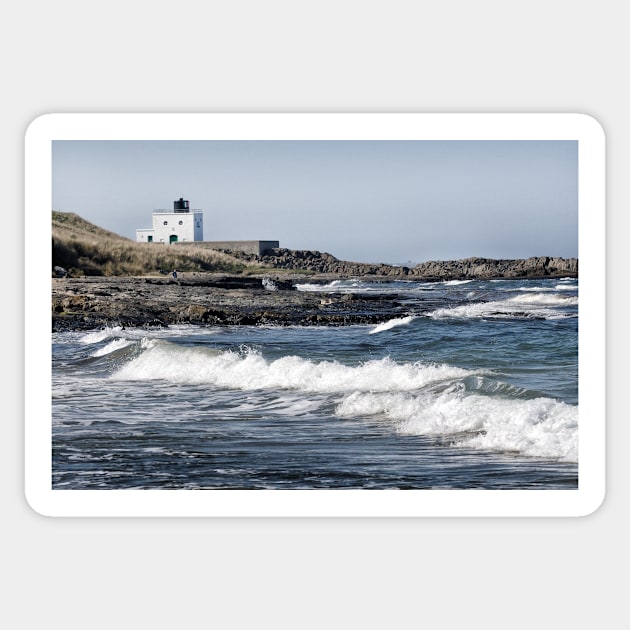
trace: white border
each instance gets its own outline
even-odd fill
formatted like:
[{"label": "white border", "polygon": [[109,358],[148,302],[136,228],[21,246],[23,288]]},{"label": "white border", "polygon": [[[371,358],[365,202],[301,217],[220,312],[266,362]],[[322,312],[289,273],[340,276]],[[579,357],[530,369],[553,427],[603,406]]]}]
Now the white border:
[{"label": "white border", "polygon": [[[368,517],[467,516],[585,516],[597,510],[605,496],[605,137],[601,125],[590,116],[579,114],[380,114],[47,114],[34,119],[25,135],[25,235],[25,422],[25,494],[30,507],[44,516],[59,516]],[[51,143],[55,140],[89,140],[219,140],[377,140],[577,140],[579,144],[579,486],[578,490],[437,490],[377,491],[355,490],[200,491],[180,490],[51,490],[51,446],[50,263],[52,255],[50,223],[52,170]]]}]

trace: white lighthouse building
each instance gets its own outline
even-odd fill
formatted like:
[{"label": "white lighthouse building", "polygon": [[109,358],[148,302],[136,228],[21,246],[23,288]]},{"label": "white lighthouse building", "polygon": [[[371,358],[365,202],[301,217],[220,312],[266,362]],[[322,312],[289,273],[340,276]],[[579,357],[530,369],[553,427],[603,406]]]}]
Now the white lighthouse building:
[{"label": "white lighthouse building", "polygon": [[203,241],[203,211],[194,209],[190,210],[188,200],[181,199],[174,201],[174,210],[155,210],[152,214],[153,227],[149,229],[136,229],[136,242],[145,242],[167,243],[199,241]]}]

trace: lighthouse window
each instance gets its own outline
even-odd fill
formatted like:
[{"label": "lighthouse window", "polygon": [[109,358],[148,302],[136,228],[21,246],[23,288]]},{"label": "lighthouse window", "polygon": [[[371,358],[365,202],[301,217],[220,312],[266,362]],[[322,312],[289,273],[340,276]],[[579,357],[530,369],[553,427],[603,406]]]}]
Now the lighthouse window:
[{"label": "lighthouse window", "polygon": [[179,223],[179,225],[183,225],[183,221],[181,220],[177,223]]},{"label": "lighthouse window", "polygon": [[165,220],[163,223],[164,226],[168,225],[168,221]]}]

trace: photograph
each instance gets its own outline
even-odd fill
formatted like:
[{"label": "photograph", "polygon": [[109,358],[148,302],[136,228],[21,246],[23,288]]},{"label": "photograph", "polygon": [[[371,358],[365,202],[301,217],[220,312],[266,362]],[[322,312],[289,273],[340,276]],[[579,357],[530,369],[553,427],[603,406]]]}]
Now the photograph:
[{"label": "photograph", "polygon": [[5,627],[83,630],[195,628],[296,630],[482,627],[486,630],[614,626],[624,615],[625,581],[617,576],[629,557],[630,504],[626,487],[628,333],[623,258],[630,204],[626,173],[630,148],[627,20],[621,3],[389,2],[246,2],[113,3],[5,3],[3,134],[5,325],[5,450],[3,456]]},{"label": "photograph", "polygon": [[250,117],[245,125],[217,115],[192,138],[175,121],[171,133],[138,138],[121,123],[118,136],[88,133],[90,117],[76,117],[79,133],[70,132],[52,116],[37,139],[50,150],[42,172],[48,176],[52,219],[47,233],[51,291],[50,415],[42,445],[49,452],[47,497],[65,505],[88,492],[93,505],[109,505],[108,490],[169,502],[175,491],[218,491],[186,494],[186,500],[220,512],[227,497],[245,511],[253,490],[289,491],[256,494],[256,506],[269,500],[270,509],[325,510],[325,498],[335,494],[333,512],[344,502],[379,513],[381,497],[395,496],[393,510],[457,509],[481,494],[480,509],[525,509],[582,505],[580,494],[592,487],[582,414],[581,345],[579,330],[589,287],[583,287],[580,207],[588,191],[590,118],[559,119],[515,118],[538,133],[510,131],[510,119],[469,117],[450,128],[448,118],[320,116],[290,117]]}]

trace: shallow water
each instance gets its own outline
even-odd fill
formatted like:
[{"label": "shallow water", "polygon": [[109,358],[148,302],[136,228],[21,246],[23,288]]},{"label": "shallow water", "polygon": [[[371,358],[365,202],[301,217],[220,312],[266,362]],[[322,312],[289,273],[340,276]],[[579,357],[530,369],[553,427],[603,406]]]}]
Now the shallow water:
[{"label": "shallow water", "polygon": [[397,293],[409,313],[378,326],[316,327],[172,327],[160,330],[124,329],[53,333],[53,488],[506,488],[577,488],[578,477],[577,280],[555,280],[440,283],[343,281],[327,285],[300,285],[300,291]]}]

